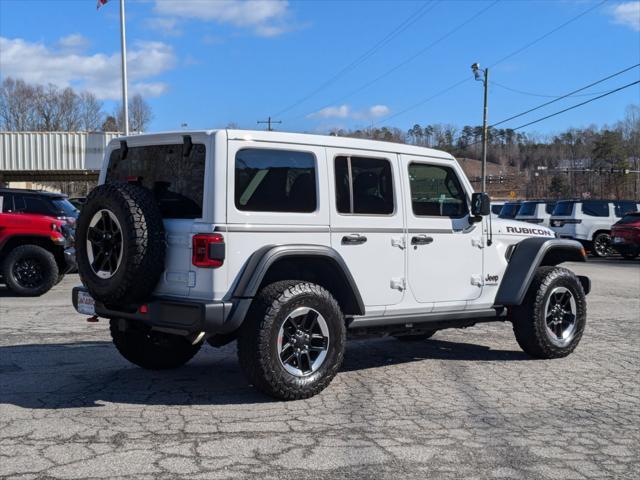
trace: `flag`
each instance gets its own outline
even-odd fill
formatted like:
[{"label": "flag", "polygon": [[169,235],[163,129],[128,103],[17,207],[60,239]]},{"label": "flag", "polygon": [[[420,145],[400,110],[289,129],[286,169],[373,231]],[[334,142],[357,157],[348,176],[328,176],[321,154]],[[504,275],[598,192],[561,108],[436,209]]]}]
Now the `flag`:
[{"label": "flag", "polygon": [[100,7],[106,4],[109,0],[97,0],[97,9],[98,11]]}]

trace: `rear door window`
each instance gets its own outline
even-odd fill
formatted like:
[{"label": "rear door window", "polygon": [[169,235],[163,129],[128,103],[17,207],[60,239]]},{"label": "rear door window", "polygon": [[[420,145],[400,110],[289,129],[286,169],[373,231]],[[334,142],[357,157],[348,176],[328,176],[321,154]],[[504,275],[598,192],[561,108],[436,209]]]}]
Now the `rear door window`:
[{"label": "rear door window", "polygon": [[553,216],[570,216],[573,214],[573,210],[575,202],[571,201],[559,201],[555,206],[552,213]]},{"label": "rear door window", "polygon": [[597,217],[609,217],[609,207],[608,202],[602,201],[585,201],[582,205],[582,211],[585,215]]},{"label": "rear door window", "polygon": [[339,213],[346,214],[381,215],[391,215],[394,211],[394,199],[391,168],[389,160],[376,158],[337,156],[335,160],[336,206]]},{"label": "rear door window", "polygon": [[185,156],[183,152],[183,144],[141,146],[128,148],[125,158],[121,158],[120,148],[111,152],[106,182],[119,182],[136,181],[153,192],[164,218],[201,218],[202,213],[206,149],[204,144],[194,143],[189,153]]},{"label": "rear door window", "polygon": [[519,213],[518,211],[518,215],[526,216],[530,216],[535,215],[536,211],[536,206],[539,204],[536,202],[524,202],[521,207]]}]

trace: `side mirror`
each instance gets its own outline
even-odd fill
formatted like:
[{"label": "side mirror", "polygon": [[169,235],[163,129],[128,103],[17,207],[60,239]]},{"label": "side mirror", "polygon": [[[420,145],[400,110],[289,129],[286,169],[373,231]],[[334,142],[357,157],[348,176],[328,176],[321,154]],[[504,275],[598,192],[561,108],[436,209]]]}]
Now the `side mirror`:
[{"label": "side mirror", "polygon": [[483,192],[478,193],[473,193],[471,201],[471,216],[476,217],[481,216],[485,216],[490,214],[490,198],[487,193]]}]

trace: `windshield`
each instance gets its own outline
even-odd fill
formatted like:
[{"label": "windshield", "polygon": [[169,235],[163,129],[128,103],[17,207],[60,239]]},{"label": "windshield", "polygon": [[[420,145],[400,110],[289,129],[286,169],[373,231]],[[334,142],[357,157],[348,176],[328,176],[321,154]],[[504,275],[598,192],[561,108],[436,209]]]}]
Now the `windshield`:
[{"label": "windshield", "polygon": [[616,225],[624,225],[629,224],[636,223],[640,222],[640,213],[632,213],[626,215],[617,222]]},{"label": "windshield", "polygon": [[552,214],[554,216],[568,216],[572,215],[575,202],[571,201],[561,201],[556,204]]},{"label": "windshield", "polygon": [[120,149],[116,149],[112,151],[106,178],[106,182],[121,182],[136,181],[153,192],[162,214],[163,218],[200,218],[202,214],[205,165],[205,145],[194,143],[188,155],[183,154],[183,144],[155,145],[128,148],[124,160],[121,156]]},{"label": "windshield", "polygon": [[521,206],[521,204],[510,203],[511,204],[505,204],[502,209],[499,216],[501,218],[515,218],[519,211]]},{"label": "windshield", "polygon": [[536,211],[536,207],[538,204],[538,202],[524,202],[521,206],[520,210],[517,215],[524,216],[530,216],[535,215]]},{"label": "windshield", "polygon": [[59,216],[78,218],[79,212],[75,207],[68,199],[64,198],[55,198],[51,202],[55,210]]}]

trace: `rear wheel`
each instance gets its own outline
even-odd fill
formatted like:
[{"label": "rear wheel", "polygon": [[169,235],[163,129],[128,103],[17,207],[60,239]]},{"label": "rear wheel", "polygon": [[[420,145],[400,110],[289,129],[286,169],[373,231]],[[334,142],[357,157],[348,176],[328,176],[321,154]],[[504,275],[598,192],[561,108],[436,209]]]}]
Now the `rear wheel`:
[{"label": "rear wheel", "polygon": [[193,345],[186,337],[159,332],[155,332],[143,324],[116,319],[111,319],[110,324],[110,331],[114,345],[125,359],[145,369],[156,370],[170,369],[179,367],[187,363],[199,350],[203,343]]},{"label": "rear wheel", "polygon": [[577,346],[582,336],[586,323],[586,300],[583,288],[577,277],[568,269],[557,267],[540,267],[537,272],[528,290],[522,305],[513,308],[511,312],[514,332],[518,343],[523,350],[530,355],[539,358],[557,358],[569,355]]},{"label": "rear wheel", "polygon": [[606,257],[612,254],[611,239],[609,233],[601,232],[596,235],[593,240],[593,252],[594,256],[601,257]]},{"label": "rear wheel", "polygon": [[238,338],[238,353],[240,364],[248,379],[256,388],[273,397],[287,400],[307,398],[318,393],[328,385],[336,374],[342,363],[346,339],[346,330],[343,315],[336,301],[326,289],[314,284],[297,281],[280,281],[263,288],[254,301]]},{"label": "rear wheel", "polygon": [[3,277],[8,288],[17,295],[26,296],[39,296],[50,290],[56,283],[59,276],[59,270],[54,255],[43,247],[36,245],[22,245],[12,250],[6,257],[1,267]]}]

